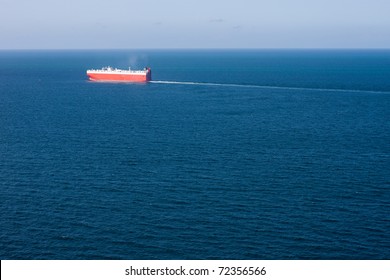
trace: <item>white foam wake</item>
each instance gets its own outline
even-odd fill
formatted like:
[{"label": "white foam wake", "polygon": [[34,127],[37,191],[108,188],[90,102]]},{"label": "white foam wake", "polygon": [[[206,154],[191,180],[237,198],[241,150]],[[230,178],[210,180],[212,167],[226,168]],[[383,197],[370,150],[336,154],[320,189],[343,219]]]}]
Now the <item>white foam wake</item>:
[{"label": "white foam wake", "polygon": [[190,85],[197,85],[214,86],[239,86],[241,85],[228,84],[210,83],[194,82],[190,82],[172,81],[150,81],[151,83],[166,84],[173,84]]},{"label": "white foam wake", "polygon": [[161,84],[167,84],[190,85],[211,86],[234,87],[250,88],[271,89],[285,89],[292,90],[319,91],[324,91],[343,92],[347,92],[368,93],[381,93],[390,94],[390,92],[388,91],[365,90],[345,89],[320,88],[313,88],[295,87],[273,86],[254,85],[232,84],[214,83],[200,82],[178,81],[150,81],[150,83]]}]

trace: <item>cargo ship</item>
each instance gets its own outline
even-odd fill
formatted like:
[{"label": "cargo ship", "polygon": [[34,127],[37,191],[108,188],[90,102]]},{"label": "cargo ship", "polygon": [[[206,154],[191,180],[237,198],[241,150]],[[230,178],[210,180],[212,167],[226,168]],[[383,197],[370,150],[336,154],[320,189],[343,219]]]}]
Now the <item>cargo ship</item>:
[{"label": "cargo ship", "polygon": [[108,66],[101,69],[95,69],[87,70],[87,74],[90,80],[95,81],[103,81],[126,82],[147,82],[151,80],[151,69],[148,67],[146,67],[142,70],[130,70],[132,69],[125,70],[114,68]]}]

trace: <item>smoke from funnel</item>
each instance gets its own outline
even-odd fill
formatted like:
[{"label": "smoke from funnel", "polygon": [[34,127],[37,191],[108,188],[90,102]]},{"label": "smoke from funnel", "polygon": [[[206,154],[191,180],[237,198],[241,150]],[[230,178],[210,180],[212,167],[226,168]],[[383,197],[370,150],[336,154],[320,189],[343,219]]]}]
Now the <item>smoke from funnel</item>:
[{"label": "smoke from funnel", "polygon": [[148,59],[147,55],[143,54],[136,54],[138,55],[132,54],[128,59],[128,65],[133,69],[140,69],[146,67],[148,64]]}]

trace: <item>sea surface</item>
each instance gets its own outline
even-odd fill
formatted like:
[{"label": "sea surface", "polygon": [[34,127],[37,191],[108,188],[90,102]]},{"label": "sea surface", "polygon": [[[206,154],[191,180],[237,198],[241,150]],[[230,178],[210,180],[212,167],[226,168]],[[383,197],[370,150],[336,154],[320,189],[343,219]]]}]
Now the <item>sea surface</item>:
[{"label": "sea surface", "polygon": [[[390,50],[114,50],[96,51],[0,51],[0,259],[390,259]],[[152,68],[153,82],[142,84],[89,82],[85,70],[110,66],[121,68]]]}]

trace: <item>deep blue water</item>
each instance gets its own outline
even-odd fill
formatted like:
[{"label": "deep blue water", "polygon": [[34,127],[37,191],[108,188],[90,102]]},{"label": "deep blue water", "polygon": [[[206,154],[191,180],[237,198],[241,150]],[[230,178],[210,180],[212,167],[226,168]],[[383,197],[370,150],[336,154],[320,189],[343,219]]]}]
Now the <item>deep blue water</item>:
[{"label": "deep blue water", "polygon": [[[0,259],[390,259],[390,51],[337,50],[191,51],[124,50],[120,51],[0,51]],[[85,70],[108,66],[120,67],[152,67],[154,83],[142,84],[95,83],[87,81]]]}]

